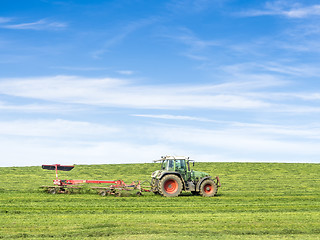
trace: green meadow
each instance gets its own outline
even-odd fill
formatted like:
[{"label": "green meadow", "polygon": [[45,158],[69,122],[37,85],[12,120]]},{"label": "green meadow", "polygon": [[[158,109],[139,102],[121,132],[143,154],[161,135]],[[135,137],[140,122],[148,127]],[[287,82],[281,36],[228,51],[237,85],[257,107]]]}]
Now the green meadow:
[{"label": "green meadow", "polygon": [[[167,198],[150,193],[146,193],[139,197],[133,194],[123,197],[108,196],[104,198],[95,192],[87,190],[82,193],[51,195],[38,188],[43,185],[53,185],[52,181],[55,177],[55,171],[44,170],[39,167],[18,167],[0,168],[0,227],[0,238],[7,239],[25,238],[30,239],[43,239],[47,238],[56,239],[64,238],[69,239],[320,239],[320,164],[262,163],[196,163],[194,169],[207,172],[214,176],[219,175],[222,185],[217,196],[210,198],[195,196],[185,193],[175,198]],[[70,172],[60,172],[59,177],[62,179],[123,180],[127,183],[137,180],[149,179],[152,172],[159,168],[159,164],[122,164],[120,165],[78,165]]]}]

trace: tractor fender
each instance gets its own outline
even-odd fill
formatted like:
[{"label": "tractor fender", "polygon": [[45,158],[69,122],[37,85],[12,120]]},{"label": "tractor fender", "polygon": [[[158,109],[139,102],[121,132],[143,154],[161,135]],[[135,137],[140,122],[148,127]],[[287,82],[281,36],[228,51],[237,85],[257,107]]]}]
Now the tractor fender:
[{"label": "tractor fender", "polygon": [[211,179],[210,175],[209,177],[205,177],[201,179],[200,178],[200,182],[199,180],[196,186],[196,191],[200,191],[200,187],[203,181],[207,179]]},{"label": "tractor fender", "polygon": [[170,172],[166,171],[167,172],[162,172],[160,176],[156,178],[160,179],[159,180],[163,178],[165,175],[169,175],[170,174],[178,176],[180,178],[183,185],[183,189],[186,189],[186,185],[184,180],[179,172],[171,171]]}]

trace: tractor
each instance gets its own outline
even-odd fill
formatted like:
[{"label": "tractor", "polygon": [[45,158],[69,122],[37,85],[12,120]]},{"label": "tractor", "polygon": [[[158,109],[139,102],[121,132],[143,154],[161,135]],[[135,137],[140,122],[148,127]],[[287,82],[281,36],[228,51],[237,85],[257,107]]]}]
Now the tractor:
[{"label": "tractor", "polygon": [[152,173],[151,178],[151,189],[153,193],[161,195],[167,197],[175,197],[179,195],[182,191],[190,192],[194,195],[199,195],[206,197],[212,197],[216,194],[218,189],[221,185],[219,177],[217,176],[213,180],[209,174],[203,172],[191,170],[190,167],[190,162],[192,162],[194,167],[194,161],[189,159],[189,157],[162,156],[160,160],[156,160],[153,162],[161,162],[161,169],[156,171]]}]

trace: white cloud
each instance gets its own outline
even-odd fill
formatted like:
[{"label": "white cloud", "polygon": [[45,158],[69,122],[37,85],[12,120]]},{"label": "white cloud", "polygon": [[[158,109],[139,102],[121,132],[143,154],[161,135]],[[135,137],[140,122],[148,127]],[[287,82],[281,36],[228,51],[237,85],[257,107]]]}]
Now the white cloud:
[{"label": "white cloud", "polygon": [[[306,77],[312,77],[316,76],[316,77],[320,76],[320,71],[318,67],[314,65],[308,64],[297,64],[293,62],[287,63],[289,62],[283,63],[279,60],[280,61],[276,61],[256,62],[247,62],[239,64],[228,65],[223,67],[223,69],[230,74],[239,76],[243,76],[244,79],[249,77],[254,79],[263,78],[273,82],[274,86],[279,86],[284,85],[290,83],[287,81],[281,80],[281,78],[274,74],[280,74],[289,76]],[[253,74],[257,68],[261,71],[267,72],[270,74]],[[251,72],[251,74],[246,74],[246,72]],[[270,85],[271,87],[271,83],[264,83]],[[263,82],[259,83],[263,85]]]},{"label": "white cloud", "polygon": [[247,93],[252,91],[256,91],[262,89],[268,89],[274,87],[288,86],[289,82],[285,81],[274,76],[266,74],[247,74],[239,72],[238,68],[245,67],[242,65],[238,66],[233,65],[232,67],[226,67],[224,68],[233,79],[235,79],[234,81],[219,83],[219,84],[192,86],[189,89],[190,93],[194,92],[221,93]]},{"label": "white cloud", "polygon": [[2,157],[0,160],[0,166],[39,166],[43,164],[108,164],[131,163],[151,163],[153,159],[158,159],[162,154],[173,153],[177,151],[184,152],[184,150],[172,147],[165,144],[157,144],[141,145],[133,143],[109,141],[95,142],[90,142],[86,141],[80,142],[64,141],[61,139],[59,143],[48,140],[30,139],[0,139],[0,146]]},{"label": "white cloud", "polygon": [[120,32],[115,33],[106,40],[102,46],[97,50],[93,52],[92,53],[92,57],[95,58],[99,58],[104,54],[109,51],[110,48],[120,43],[126,39],[129,35],[138,30],[145,27],[149,26],[159,20],[155,18],[144,18],[146,19],[142,19],[135,21],[129,22],[126,26],[122,27],[119,27],[120,31]]},{"label": "white cloud", "polygon": [[[256,136],[265,136],[262,138],[274,138],[278,139],[280,138],[285,139],[295,137],[295,138],[312,139],[320,139],[320,124],[313,124],[306,126],[292,125],[294,126],[282,125],[276,125],[256,123],[246,123],[240,122],[224,121],[207,118],[196,117],[175,115],[161,114],[157,115],[153,114],[134,114],[131,116],[150,118],[161,119],[176,120],[177,122],[182,120],[195,121],[216,123],[214,128],[219,129],[220,133],[231,131],[239,135],[245,135],[249,133]],[[207,132],[208,128],[203,131]],[[209,132],[214,130],[210,129]],[[196,130],[200,132],[200,129]]]},{"label": "white cloud", "polygon": [[243,132],[247,131],[253,133],[258,136],[266,136],[271,137],[277,139],[293,139],[293,137],[297,138],[302,138],[306,140],[309,139],[320,139],[320,125],[314,125],[314,124],[307,126],[303,126],[295,125],[291,126],[285,125],[279,125],[257,124],[253,124],[245,123],[235,122],[230,124],[231,127],[235,129],[241,129]]},{"label": "white cloud", "polygon": [[219,47],[221,48],[226,43],[222,43],[216,40],[205,40],[201,39],[194,34],[190,29],[186,28],[181,28],[179,29],[174,31],[174,33],[170,35],[166,35],[162,37],[164,37],[175,41],[184,44],[187,48],[184,52],[180,53],[182,55],[193,60],[200,61],[208,62],[213,57],[208,55],[208,49],[209,49],[213,47]]},{"label": "white cloud", "polygon": [[15,104],[11,103],[3,102],[0,101],[0,110],[7,111],[15,111],[29,113],[57,113],[72,112],[81,111],[85,109],[82,105],[82,107],[75,108],[74,106],[70,106],[65,104]]},{"label": "white cloud", "polygon": [[196,117],[186,116],[169,115],[167,114],[156,115],[148,114],[133,114],[132,116],[142,117],[151,118],[161,119],[178,120],[185,120],[196,121],[211,122],[212,120],[205,118]]},{"label": "white cloud", "polygon": [[24,23],[1,25],[0,26],[0,27],[10,29],[33,30],[53,30],[62,29],[67,27],[67,24],[62,22],[60,22],[50,21],[46,19],[42,19],[34,22]]},{"label": "white cloud", "polygon": [[123,75],[133,75],[134,73],[134,71],[128,70],[120,70],[116,72]]},{"label": "white cloud", "polygon": [[0,135],[4,136],[15,136],[38,137],[47,137],[54,138],[52,137],[67,138],[76,138],[86,136],[86,137],[90,136],[95,138],[111,134],[114,134],[122,130],[118,128],[109,126],[109,127],[100,124],[96,124],[87,122],[71,121],[61,119],[51,120],[37,120],[33,119],[28,121],[24,120],[20,120],[5,122],[0,122]]},{"label": "white cloud", "polygon": [[167,3],[167,8],[169,11],[174,13],[175,15],[183,13],[200,13],[209,9],[213,9],[221,6],[227,1],[225,0],[172,0],[174,1],[169,1],[169,3]]},{"label": "white cloud", "polygon": [[[240,88],[238,83],[233,84],[205,86],[142,86],[133,86],[128,82],[123,80],[107,78],[95,79],[64,76],[58,76],[54,77],[21,79],[2,79],[0,83],[0,93],[15,96],[67,103],[77,103],[101,106],[112,106],[134,108],[167,109],[198,108],[218,108],[241,109],[249,109],[266,108],[271,107],[269,103],[240,94],[233,92],[228,92],[227,89],[231,89],[235,87]],[[250,85],[254,86],[255,82]],[[259,87],[260,83],[255,86]]]},{"label": "white cloud", "polygon": [[111,126],[107,123],[103,124],[63,120],[27,120],[0,122],[0,148],[2,156],[0,166],[13,166],[36,165],[57,163],[64,164],[99,164],[122,163],[137,163],[150,162],[162,155],[187,155],[199,161],[261,161],[270,162],[274,161],[283,162],[319,162],[318,157],[320,153],[319,145],[320,125],[298,126],[255,124],[234,122],[222,122],[210,128],[184,126],[181,121],[186,120],[200,120],[198,119],[190,119],[186,116],[163,116],[178,121],[173,125],[155,124],[143,125],[118,125]]},{"label": "white cloud", "polygon": [[261,16],[276,15],[283,16],[289,18],[305,18],[315,16],[320,16],[320,5],[304,6],[299,5],[297,4],[293,4],[289,5],[286,1],[277,1],[275,2],[268,2],[266,5],[265,9],[261,10],[251,10],[244,12],[241,13],[242,16]]},{"label": "white cloud", "polygon": [[59,69],[75,71],[102,71],[110,69],[106,67],[79,67],[63,66],[58,66],[54,67],[50,67],[54,69]]},{"label": "white cloud", "polygon": [[273,161],[288,162],[292,161],[309,162],[320,162],[318,157],[320,153],[319,144],[319,137],[316,136],[319,134],[319,128],[317,128],[315,133],[312,133],[313,129],[304,129],[298,130],[287,127],[282,131],[280,126],[267,126],[269,125],[249,126],[228,126],[224,128],[216,130],[182,127],[176,127],[174,126],[165,128],[154,129],[153,135],[159,137],[159,141],[164,141],[175,146],[183,146],[187,149],[196,149],[199,154],[201,150],[209,154],[217,154],[236,161],[240,159],[256,159],[256,161]]},{"label": "white cloud", "polygon": [[[281,105],[283,106],[279,106],[279,108],[274,110],[274,112],[284,113],[299,114],[301,115],[306,114],[316,114],[320,113],[320,107],[305,106],[301,105],[302,106],[286,105]],[[309,117],[311,116],[306,116]]]},{"label": "white cloud", "polygon": [[291,99],[295,99],[307,101],[312,101],[316,102],[316,101],[320,100],[320,92],[290,92],[288,93],[282,92],[276,93],[278,92],[274,92],[267,95],[260,95],[261,98],[275,99],[280,100]]},{"label": "white cloud", "polygon": [[[239,77],[237,81],[206,85],[135,85],[127,80],[111,78],[86,78],[71,76],[64,76],[29,78],[22,78],[0,79],[0,93],[15,97],[28,98],[38,102],[28,105],[6,104],[0,101],[0,109],[15,111],[54,112],[62,105],[60,112],[73,111],[79,111],[91,106],[106,107],[132,108],[139,109],[173,109],[177,110],[190,109],[213,109],[225,111],[244,110],[248,110],[258,112],[272,112],[295,113],[299,114],[308,113],[319,113],[320,109],[316,104],[320,98],[318,92],[292,92],[288,91],[289,82],[278,80],[273,75],[249,75],[238,73],[231,69],[230,72],[234,71],[234,78]],[[276,91],[273,88],[287,86],[286,92]],[[45,105],[40,101],[46,101]]]},{"label": "white cloud", "polygon": [[182,53],[182,55],[190,59],[198,61],[207,61],[210,59],[207,57],[199,54],[191,53],[185,52],[187,53]]},{"label": "white cloud", "polygon": [[6,23],[12,21],[12,18],[2,17],[0,17],[0,25],[2,23]]},{"label": "white cloud", "polygon": [[183,29],[182,28],[183,32],[181,35],[175,36],[170,37],[191,47],[191,49],[196,50],[201,50],[210,47],[215,46],[219,46],[221,45],[219,42],[210,40],[204,40],[200,39],[193,34],[189,29]]}]

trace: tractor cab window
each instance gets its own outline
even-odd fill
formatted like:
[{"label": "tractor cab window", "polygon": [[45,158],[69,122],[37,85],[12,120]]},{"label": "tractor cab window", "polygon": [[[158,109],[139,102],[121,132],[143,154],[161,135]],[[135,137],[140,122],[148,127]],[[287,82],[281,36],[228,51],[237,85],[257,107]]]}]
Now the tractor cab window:
[{"label": "tractor cab window", "polygon": [[167,160],[166,163],[166,170],[173,170],[174,168],[174,164],[173,160]]},{"label": "tractor cab window", "polygon": [[186,169],[185,160],[175,160],[176,165],[176,169],[184,169],[185,170]]},{"label": "tractor cab window", "polygon": [[181,167],[182,169],[186,169],[186,164],[185,160],[181,160]]},{"label": "tractor cab window", "polygon": [[166,161],[162,161],[161,168],[161,169],[165,170],[166,168]]},{"label": "tractor cab window", "polygon": [[181,167],[180,160],[175,160],[176,169],[180,169]]}]

